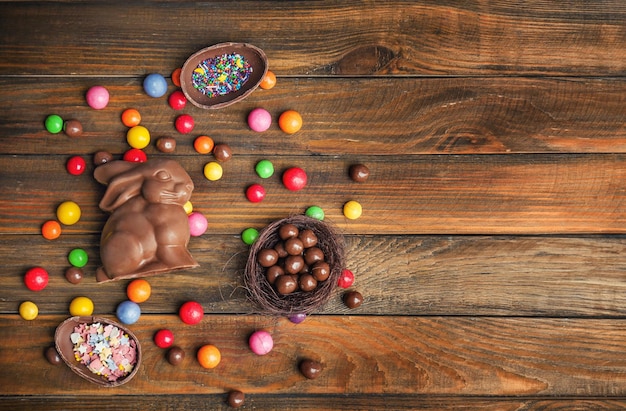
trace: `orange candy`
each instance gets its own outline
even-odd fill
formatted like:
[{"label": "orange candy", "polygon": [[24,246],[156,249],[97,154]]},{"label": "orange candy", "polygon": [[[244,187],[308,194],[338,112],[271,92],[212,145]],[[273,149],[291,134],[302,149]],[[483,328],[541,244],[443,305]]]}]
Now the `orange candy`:
[{"label": "orange candy", "polygon": [[295,133],[301,129],[302,125],[302,117],[297,111],[293,110],[287,110],[280,115],[278,122],[279,126],[285,133],[290,134]]},{"label": "orange candy", "polygon": [[212,138],[208,136],[198,136],[194,141],[194,148],[198,153],[203,154],[207,154],[211,153],[214,147],[214,142]]},{"label": "orange candy", "polygon": [[49,220],[44,223],[41,228],[41,232],[43,237],[49,240],[57,239],[61,234],[61,226],[57,221],[53,220]]},{"label": "orange candy", "polygon": [[180,77],[182,69],[180,68],[176,68],[171,74],[171,78],[172,82],[176,87],[180,87],[181,85],[180,81]]},{"label": "orange candy", "polygon": [[141,116],[139,112],[135,109],[129,108],[124,111],[121,116],[122,122],[125,126],[129,127],[133,127],[139,125],[141,121]]},{"label": "orange candy", "polygon": [[214,368],[218,365],[221,360],[221,354],[218,348],[213,345],[210,344],[202,346],[198,351],[197,354],[197,359],[201,366],[208,369]]},{"label": "orange candy", "polygon": [[276,77],[274,73],[273,72],[268,70],[259,85],[262,89],[268,90],[272,88],[276,85]]},{"label": "orange candy", "polygon": [[146,280],[142,279],[137,279],[130,282],[127,287],[127,295],[130,300],[136,303],[141,303],[147,301],[151,294],[151,286]]}]

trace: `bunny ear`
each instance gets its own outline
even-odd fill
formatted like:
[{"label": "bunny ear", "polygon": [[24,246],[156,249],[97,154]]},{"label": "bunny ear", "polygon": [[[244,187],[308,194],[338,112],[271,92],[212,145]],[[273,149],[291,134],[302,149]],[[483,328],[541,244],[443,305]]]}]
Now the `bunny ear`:
[{"label": "bunny ear", "polygon": [[98,206],[104,211],[111,212],[130,199],[141,194],[141,189],[144,178],[140,171],[135,169],[142,163],[137,163],[125,161],[114,161],[97,167],[94,172],[94,176],[97,181],[103,184],[108,184],[108,188]]}]

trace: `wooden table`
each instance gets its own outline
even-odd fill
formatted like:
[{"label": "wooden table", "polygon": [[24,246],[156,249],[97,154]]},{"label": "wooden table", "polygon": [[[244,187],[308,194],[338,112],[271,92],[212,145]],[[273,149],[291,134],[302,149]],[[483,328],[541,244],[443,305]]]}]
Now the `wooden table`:
[{"label": "wooden table", "polygon": [[[0,6],[0,388],[0,409],[93,409],[228,409],[226,394],[233,389],[246,393],[245,409],[335,410],[340,409],[623,409],[626,405],[626,73],[626,4],[621,0],[567,2],[484,0],[473,2],[438,1],[166,2],[3,2]],[[93,275],[99,263],[99,237],[107,215],[97,207],[105,189],[92,178],[94,152],[107,149],[118,158],[128,149],[120,113],[128,107],[138,108],[154,139],[168,135],[178,140],[175,154],[158,153],[153,143],[145,151],[149,158],[169,157],[181,162],[196,183],[191,203],[209,219],[208,233],[189,242],[200,268],[151,277],[152,294],[138,322],[129,327],[142,342],[144,361],[136,377],[126,385],[106,390],[79,378],[67,367],[50,365],[43,355],[74,296],[88,296],[95,304],[95,314],[114,320],[116,306],[126,299],[126,281],[97,284]],[[301,324],[261,314],[247,299],[241,278],[248,250],[239,233],[303,211],[313,204],[323,208],[326,217],[346,238],[348,266],[357,275],[353,288],[365,295],[362,307],[351,310],[343,305],[339,288],[328,304]],[[257,90],[241,103],[213,112],[189,105],[182,111],[195,117],[195,130],[185,136],[172,126],[177,114],[163,98],[147,97],[141,86],[147,73],[163,73],[174,91],[169,74],[200,48],[227,41],[252,43],[264,50],[279,81],[272,90]],[[194,152],[192,140],[202,133],[231,146],[234,154],[219,181],[205,180],[201,169],[212,157]],[[305,126],[296,134],[286,135],[274,123],[268,131],[256,134],[247,127],[246,116],[255,106],[267,109],[275,119],[287,108],[301,112]],[[80,204],[83,217],[53,242],[42,238],[39,228],[65,199]],[[151,338],[159,328],[170,328],[187,355],[183,365],[171,367]],[[263,183],[269,194],[261,204],[248,203],[243,192],[249,184],[261,182],[253,168],[261,158],[273,161],[278,173]],[[90,257],[82,283],[73,286],[63,278],[69,250],[83,247]],[[52,113],[83,123],[83,137],[53,135],[44,130],[44,119]],[[280,171],[292,166],[304,167],[310,179],[306,189],[290,193],[280,183]],[[263,358],[250,352],[246,339],[257,328],[272,332],[275,349]],[[37,294],[24,286],[23,273],[32,266],[44,266],[51,276],[47,288]],[[203,369],[194,358],[197,348],[210,342],[220,348],[223,360],[215,370]],[[203,304],[205,319],[195,327],[181,323],[176,310],[189,299]],[[112,96],[105,110],[92,110],[85,102],[85,91],[93,85],[104,85]],[[316,358],[325,366],[318,380],[307,380],[297,371],[298,360]],[[351,182],[346,171],[354,163],[367,164],[372,174],[366,183]],[[64,163],[75,154],[87,159],[87,173],[69,176]],[[27,322],[18,315],[18,304],[29,299],[39,306],[39,317]],[[353,198],[364,206],[361,219],[347,220],[341,206]]]}]

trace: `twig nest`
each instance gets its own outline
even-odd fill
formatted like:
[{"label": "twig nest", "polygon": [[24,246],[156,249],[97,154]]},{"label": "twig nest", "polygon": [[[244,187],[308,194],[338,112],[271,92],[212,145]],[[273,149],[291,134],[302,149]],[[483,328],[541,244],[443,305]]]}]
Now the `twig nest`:
[{"label": "twig nest", "polygon": [[243,99],[255,90],[259,85],[267,72],[267,58],[264,52],[256,46],[244,43],[231,43],[217,44],[198,51],[188,58],[181,69],[180,82],[182,90],[188,100],[198,107],[205,109],[217,109],[225,107]]},{"label": "twig nest", "polygon": [[258,305],[262,313],[271,315],[288,316],[296,314],[309,314],[324,305],[330,298],[345,265],[345,248],[343,237],[333,228],[325,222],[303,215],[297,215],[275,221],[264,228],[251,248],[244,273],[244,282],[251,300]]}]

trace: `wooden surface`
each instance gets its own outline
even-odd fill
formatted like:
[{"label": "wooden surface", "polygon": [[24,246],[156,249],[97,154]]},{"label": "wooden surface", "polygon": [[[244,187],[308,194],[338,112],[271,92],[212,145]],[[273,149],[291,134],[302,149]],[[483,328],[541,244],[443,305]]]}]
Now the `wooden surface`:
[{"label": "wooden surface", "polygon": [[[626,406],[626,54],[626,4],[620,0],[573,2],[481,0],[474,2],[439,1],[337,2],[313,1],[283,2],[0,2],[0,376],[1,410],[226,409],[226,393],[235,388],[246,393],[245,409],[340,410],[369,409],[481,409],[485,410],[622,409]],[[118,388],[102,389],[81,379],[67,367],[50,365],[43,356],[73,297],[83,295],[94,300],[97,315],[115,319],[115,306],[125,299],[126,281],[96,285],[93,274],[99,263],[99,235],[107,215],[96,206],[105,190],[92,177],[92,153],[104,149],[119,157],[128,148],[119,114],[127,107],[138,108],[153,137],[173,136],[178,143],[175,155],[164,155],[149,145],[148,157],[175,157],[196,182],[191,202],[210,219],[208,233],[189,242],[200,268],[149,278],[154,292],[131,327],[143,344],[144,362],[135,379]],[[317,204],[346,238],[349,268],[357,275],[353,288],[365,295],[364,305],[352,311],[343,305],[339,289],[327,305],[300,325],[260,314],[247,299],[241,277],[248,250],[238,237],[246,227],[260,228],[274,220],[302,211]],[[225,41],[249,42],[264,50],[279,81],[273,90],[258,90],[241,103],[215,112],[186,107],[197,123],[192,135],[177,134],[172,122],[179,113],[143,92],[142,79],[152,71],[168,76],[198,49]],[[217,183],[204,179],[201,168],[211,158],[194,153],[192,140],[201,133],[232,146],[234,155]],[[248,111],[264,106],[275,118],[287,108],[302,113],[304,128],[294,135],[283,134],[274,123],[266,133],[251,132],[245,123]],[[84,216],[53,242],[40,237],[40,224],[53,217],[57,204],[70,199],[80,204]],[[279,173],[264,183],[269,194],[261,204],[248,203],[243,193],[248,184],[259,182],[252,167],[262,158],[271,159]],[[170,328],[188,356],[179,368],[169,365],[151,339],[156,329]],[[47,114],[79,119],[86,131],[80,139],[48,134],[42,124]],[[90,256],[85,279],[76,286],[65,281],[66,254],[82,246]],[[309,185],[295,194],[281,187],[279,172],[295,164],[308,170]],[[275,350],[261,358],[247,348],[248,334],[261,327],[274,335]],[[176,315],[179,305],[191,299],[201,302],[207,315],[198,326],[184,325]],[[197,348],[209,342],[220,347],[223,362],[214,370],[203,370],[194,359]],[[50,272],[49,287],[36,294],[23,286],[24,271],[37,264]],[[84,92],[95,84],[107,86],[112,98],[107,108],[98,112],[85,105]],[[325,364],[320,379],[308,381],[298,373],[297,361],[312,357]],[[72,177],[63,168],[70,155],[82,155],[90,164],[84,176]],[[372,177],[361,185],[349,180],[347,167],[359,162],[369,165]],[[341,205],[352,198],[363,204],[364,216],[351,222],[342,215]],[[41,313],[34,322],[20,319],[17,306],[27,299],[36,302]]]}]

